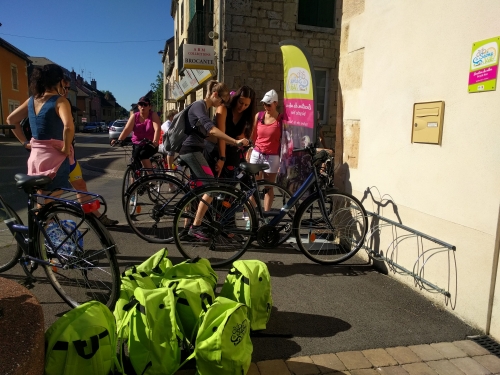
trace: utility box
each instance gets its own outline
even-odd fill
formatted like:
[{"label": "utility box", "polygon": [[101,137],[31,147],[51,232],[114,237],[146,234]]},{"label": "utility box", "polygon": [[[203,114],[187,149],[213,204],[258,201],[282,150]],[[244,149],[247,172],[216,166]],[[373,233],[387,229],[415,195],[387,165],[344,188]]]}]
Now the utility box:
[{"label": "utility box", "polygon": [[415,103],[413,111],[412,136],[412,143],[416,143],[441,144],[444,113],[444,101],[437,101],[435,102]]}]

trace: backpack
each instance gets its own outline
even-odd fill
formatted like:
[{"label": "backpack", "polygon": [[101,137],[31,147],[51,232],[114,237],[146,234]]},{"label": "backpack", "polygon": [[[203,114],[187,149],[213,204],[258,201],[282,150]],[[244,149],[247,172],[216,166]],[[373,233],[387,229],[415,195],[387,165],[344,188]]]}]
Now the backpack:
[{"label": "backpack", "polygon": [[251,327],[253,331],[266,329],[266,325],[269,320],[273,303],[271,293],[270,275],[266,264],[258,260],[238,260],[233,263],[221,291],[220,296],[230,299],[234,301],[243,303],[248,306],[249,319]]},{"label": "backpack", "polygon": [[[120,294],[115,306],[113,313],[115,317],[117,326],[120,326],[122,320],[126,313],[126,312],[123,308],[127,305],[134,294],[134,290],[138,287],[145,289],[154,289],[159,287],[164,274],[172,265],[171,261],[167,258],[168,251],[165,247],[153,255],[141,264],[128,269],[122,273],[121,278]],[[124,329],[123,337],[128,337],[128,330]]]},{"label": "backpack", "polygon": [[[176,301],[173,290],[167,287],[149,290],[140,288],[134,289],[134,297],[125,308],[127,312],[118,329],[118,337],[119,343],[127,342],[129,361],[136,374],[153,375],[173,374],[180,364],[183,336],[178,326],[175,307]],[[128,339],[122,335],[125,328],[129,330]],[[123,367],[123,345],[120,354],[120,361]]]},{"label": "backpack", "polygon": [[188,359],[193,356],[196,358],[197,375],[235,375],[246,374],[250,366],[253,349],[252,342],[250,338],[250,324],[248,320],[247,306],[243,304],[218,296],[209,308],[201,314],[200,319],[201,323],[197,334],[194,353]]},{"label": "backpack", "polygon": [[46,351],[45,356],[45,375],[76,375],[80,374],[107,375],[114,371],[116,359],[116,328],[113,316],[105,305],[97,301],[89,301],[69,311],[60,318],[46,331],[45,336]]},{"label": "backpack", "polygon": [[181,279],[177,281],[171,281],[168,287],[173,288],[176,299],[176,309],[183,335],[188,340],[190,344],[194,345],[198,327],[198,319],[203,310],[202,309],[205,298],[211,305],[215,299],[214,291],[210,283],[203,278],[192,278],[190,279]]},{"label": "backpack", "polygon": [[163,136],[163,147],[164,151],[173,151],[178,152],[182,144],[185,140],[192,130],[191,126],[189,125],[188,114],[189,109],[193,103],[192,103],[174,116],[170,126]]},{"label": "backpack", "polygon": [[183,279],[189,279],[204,278],[210,285],[214,291],[218,280],[218,276],[211,266],[209,261],[207,259],[196,257],[197,258],[190,259],[173,266],[164,273],[164,277],[161,283],[162,286],[167,286],[172,281]]}]

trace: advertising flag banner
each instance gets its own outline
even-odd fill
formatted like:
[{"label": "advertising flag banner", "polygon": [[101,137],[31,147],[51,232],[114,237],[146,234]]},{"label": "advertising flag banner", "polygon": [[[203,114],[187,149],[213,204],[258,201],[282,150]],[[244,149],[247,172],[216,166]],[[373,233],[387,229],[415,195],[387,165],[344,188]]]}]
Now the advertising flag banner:
[{"label": "advertising flag banner", "polygon": [[310,171],[309,164],[309,155],[304,153],[292,153],[293,149],[302,148],[316,142],[316,108],[315,95],[314,68],[307,52],[298,42],[290,40],[279,42],[283,57],[284,77],[284,100],[283,104],[284,110],[282,135],[281,166],[278,181],[293,193],[305,180]]},{"label": "advertising flag banner", "polygon": [[496,90],[496,85],[498,70],[500,37],[496,37],[473,43],[470,64],[468,88],[469,93],[487,91],[492,91]]}]

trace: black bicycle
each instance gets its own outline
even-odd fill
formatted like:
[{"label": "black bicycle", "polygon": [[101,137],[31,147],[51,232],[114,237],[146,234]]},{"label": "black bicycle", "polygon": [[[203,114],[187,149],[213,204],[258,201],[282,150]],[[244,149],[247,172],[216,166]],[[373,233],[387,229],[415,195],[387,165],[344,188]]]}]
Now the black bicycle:
[{"label": "black bicycle", "polygon": [[[215,183],[206,185],[191,191],[178,203],[174,219],[173,235],[178,250],[187,258],[203,257],[209,259],[213,266],[221,266],[229,264],[243,255],[252,241],[256,240],[262,247],[273,248],[278,245],[284,231],[290,227],[293,231],[297,246],[309,259],[321,264],[338,264],[351,258],[362,247],[368,228],[367,214],[359,200],[353,196],[325,186],[323,179],[318,176],[318,171],[329,158],[327,151],[316,152],[314,146],[293,151],[306,151],[310,156],[312,171],[293,196],[285,202],[279,210],[261,213],[261,217],[268,220],[258,219],[252,199],[258,204],[260,200],[257,184],[253,181],[249,189],[240,189],[236,187]],[[240,168],[250,174],[255,174],[268,168],[268,164],[257,164],[241,163]],[[286,223],[286,219],[295,206],[306,193],[311,193],[296,209],[290,226]],[[201,223],[201,230],[195,233],[189,230],[193,224]],[[240,212],[248,212],[248,218],[244,221],[240,216]]]}]

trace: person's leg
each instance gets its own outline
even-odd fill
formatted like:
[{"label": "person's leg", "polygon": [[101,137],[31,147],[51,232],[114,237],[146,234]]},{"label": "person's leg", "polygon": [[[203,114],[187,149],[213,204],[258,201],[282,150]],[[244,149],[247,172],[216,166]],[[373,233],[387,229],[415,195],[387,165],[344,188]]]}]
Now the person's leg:
[{"label": "person's leg", "polygon": [[[193,174],[198,178],[214,178],[212,171],[207,162],[204,158],[201,152],[194,152],[194,153],[182,155],[180,157],[188,166]],[[212,197],[206,194],[202,197],[203,201],[198,206],[197,212],[191,228],[189,233],[199,238],[203,238],[204,237],[200,230],[201,223],[204,216],[208,208],[208,206],[212,201]]]},{"label": "person's leg", "polygon": [[[264,171],[264,180],[271,182],[276,182],[276,178],[279,167],[280,160],[278,155],[270,155],[266,158],[270,168]],[[271,209],[274,199],[274,190],[272,186],[266,186],[267,190],[264,199],[264,211],[268,211]]]}]

